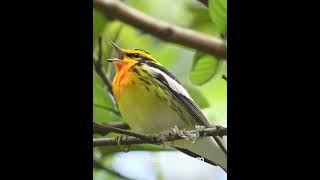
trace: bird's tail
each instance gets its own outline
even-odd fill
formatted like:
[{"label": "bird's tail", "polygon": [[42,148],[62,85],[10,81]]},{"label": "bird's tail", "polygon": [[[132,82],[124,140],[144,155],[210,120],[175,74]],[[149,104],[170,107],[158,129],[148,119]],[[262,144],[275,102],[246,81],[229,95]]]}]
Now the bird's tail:
[{"label": "bird's tail", "polygon": [[193,143],[189,141],[185,140],[179,140],[175,141],[175,148],[183,152],[184,153],[189,155],[193,157],[202,159],[206,162],[213,165],[217,165],[221,167],[226,173],[227,171],[227,157],[226,153],[221,150],[219,146],[216,142],[213,137],[202,137],[204,138],[200,138]]}]

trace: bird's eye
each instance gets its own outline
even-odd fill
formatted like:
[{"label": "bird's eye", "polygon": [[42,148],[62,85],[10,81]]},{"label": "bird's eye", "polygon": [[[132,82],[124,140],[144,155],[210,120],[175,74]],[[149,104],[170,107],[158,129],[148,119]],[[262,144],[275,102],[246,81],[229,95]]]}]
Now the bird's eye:
[{"label": "bird's eye", "polygon": [[134,54],[134,58],[141,58],[140,54],[136,53]]}]

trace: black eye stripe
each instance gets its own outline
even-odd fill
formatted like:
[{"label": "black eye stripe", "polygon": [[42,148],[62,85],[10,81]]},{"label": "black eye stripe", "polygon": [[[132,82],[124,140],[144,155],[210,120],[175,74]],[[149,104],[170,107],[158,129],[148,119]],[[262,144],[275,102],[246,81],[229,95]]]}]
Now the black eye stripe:
[{"label": "black eye stripe", "polygon": [[142,57],[138,54],[134,54],[133,56],[137,58],[138,58]]},{"label": "black eye stripe", "polygon": [[133,59],[135,59],[139,61],[137,65],[140,66],[144,63],[149,62],[147,61],[151,61],[153,62],[154,60],[141,55],[142,54],[134,53],[126,53],[126,56],[129,57]]}]

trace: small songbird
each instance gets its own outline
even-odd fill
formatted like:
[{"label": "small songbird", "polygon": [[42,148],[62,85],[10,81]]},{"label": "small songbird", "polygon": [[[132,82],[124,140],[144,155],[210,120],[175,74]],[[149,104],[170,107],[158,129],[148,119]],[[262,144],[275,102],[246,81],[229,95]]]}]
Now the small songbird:
[{"label": "small songbird", "polygon": [[[178,80],[146,51],[137,49],[121,49],[116,44],[111,43],[116,52],[119,57],[107,60],[113,63],[116,69],[116,74],[113,80],[113,94],[123,117],[130,127],[132,131],[145,134],[158,134],[176,127],[187,130],[194,130],[198,126],[210,127],[208,120],[203,114],[198,106]],[[222,138],[209,136],[199,138],[193,142],[184,139],[174,141],[172,146],[176,149],[184,153],[193,157],[203,158],[206,163],[220,166],[226,173],[227,169],[227,156],[221,147]]]}]

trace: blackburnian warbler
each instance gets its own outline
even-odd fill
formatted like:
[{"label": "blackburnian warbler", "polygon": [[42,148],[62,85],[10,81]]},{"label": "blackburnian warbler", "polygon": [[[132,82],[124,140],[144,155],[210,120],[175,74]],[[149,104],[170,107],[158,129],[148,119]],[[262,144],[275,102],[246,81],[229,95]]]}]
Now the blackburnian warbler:
[{"label": "blackburnian warbler", "polygon": [[[114,96],[124,120],[128,123],[132,131],[147,134],[157,134],[171,129],[175,127],[188,130],[196,129],[197,126],[211,127],[208,121],[194,101],[188,93],[174,76],[169,72],[154,58],[148,52],[137,49],[122,49],[113,43],[111,43],[119,57],[112,59],[107,59],[115,65],[116,73],[112,83]],[[193,157],[204,158],[205,162],[214,165],[218,165],[227,172],[227,155],[220,148],[216,141],[221,141],[221,138],[206,137],[202,137],[193,142],[186,140],[176,140],[172,146],[177,149]]]}]

